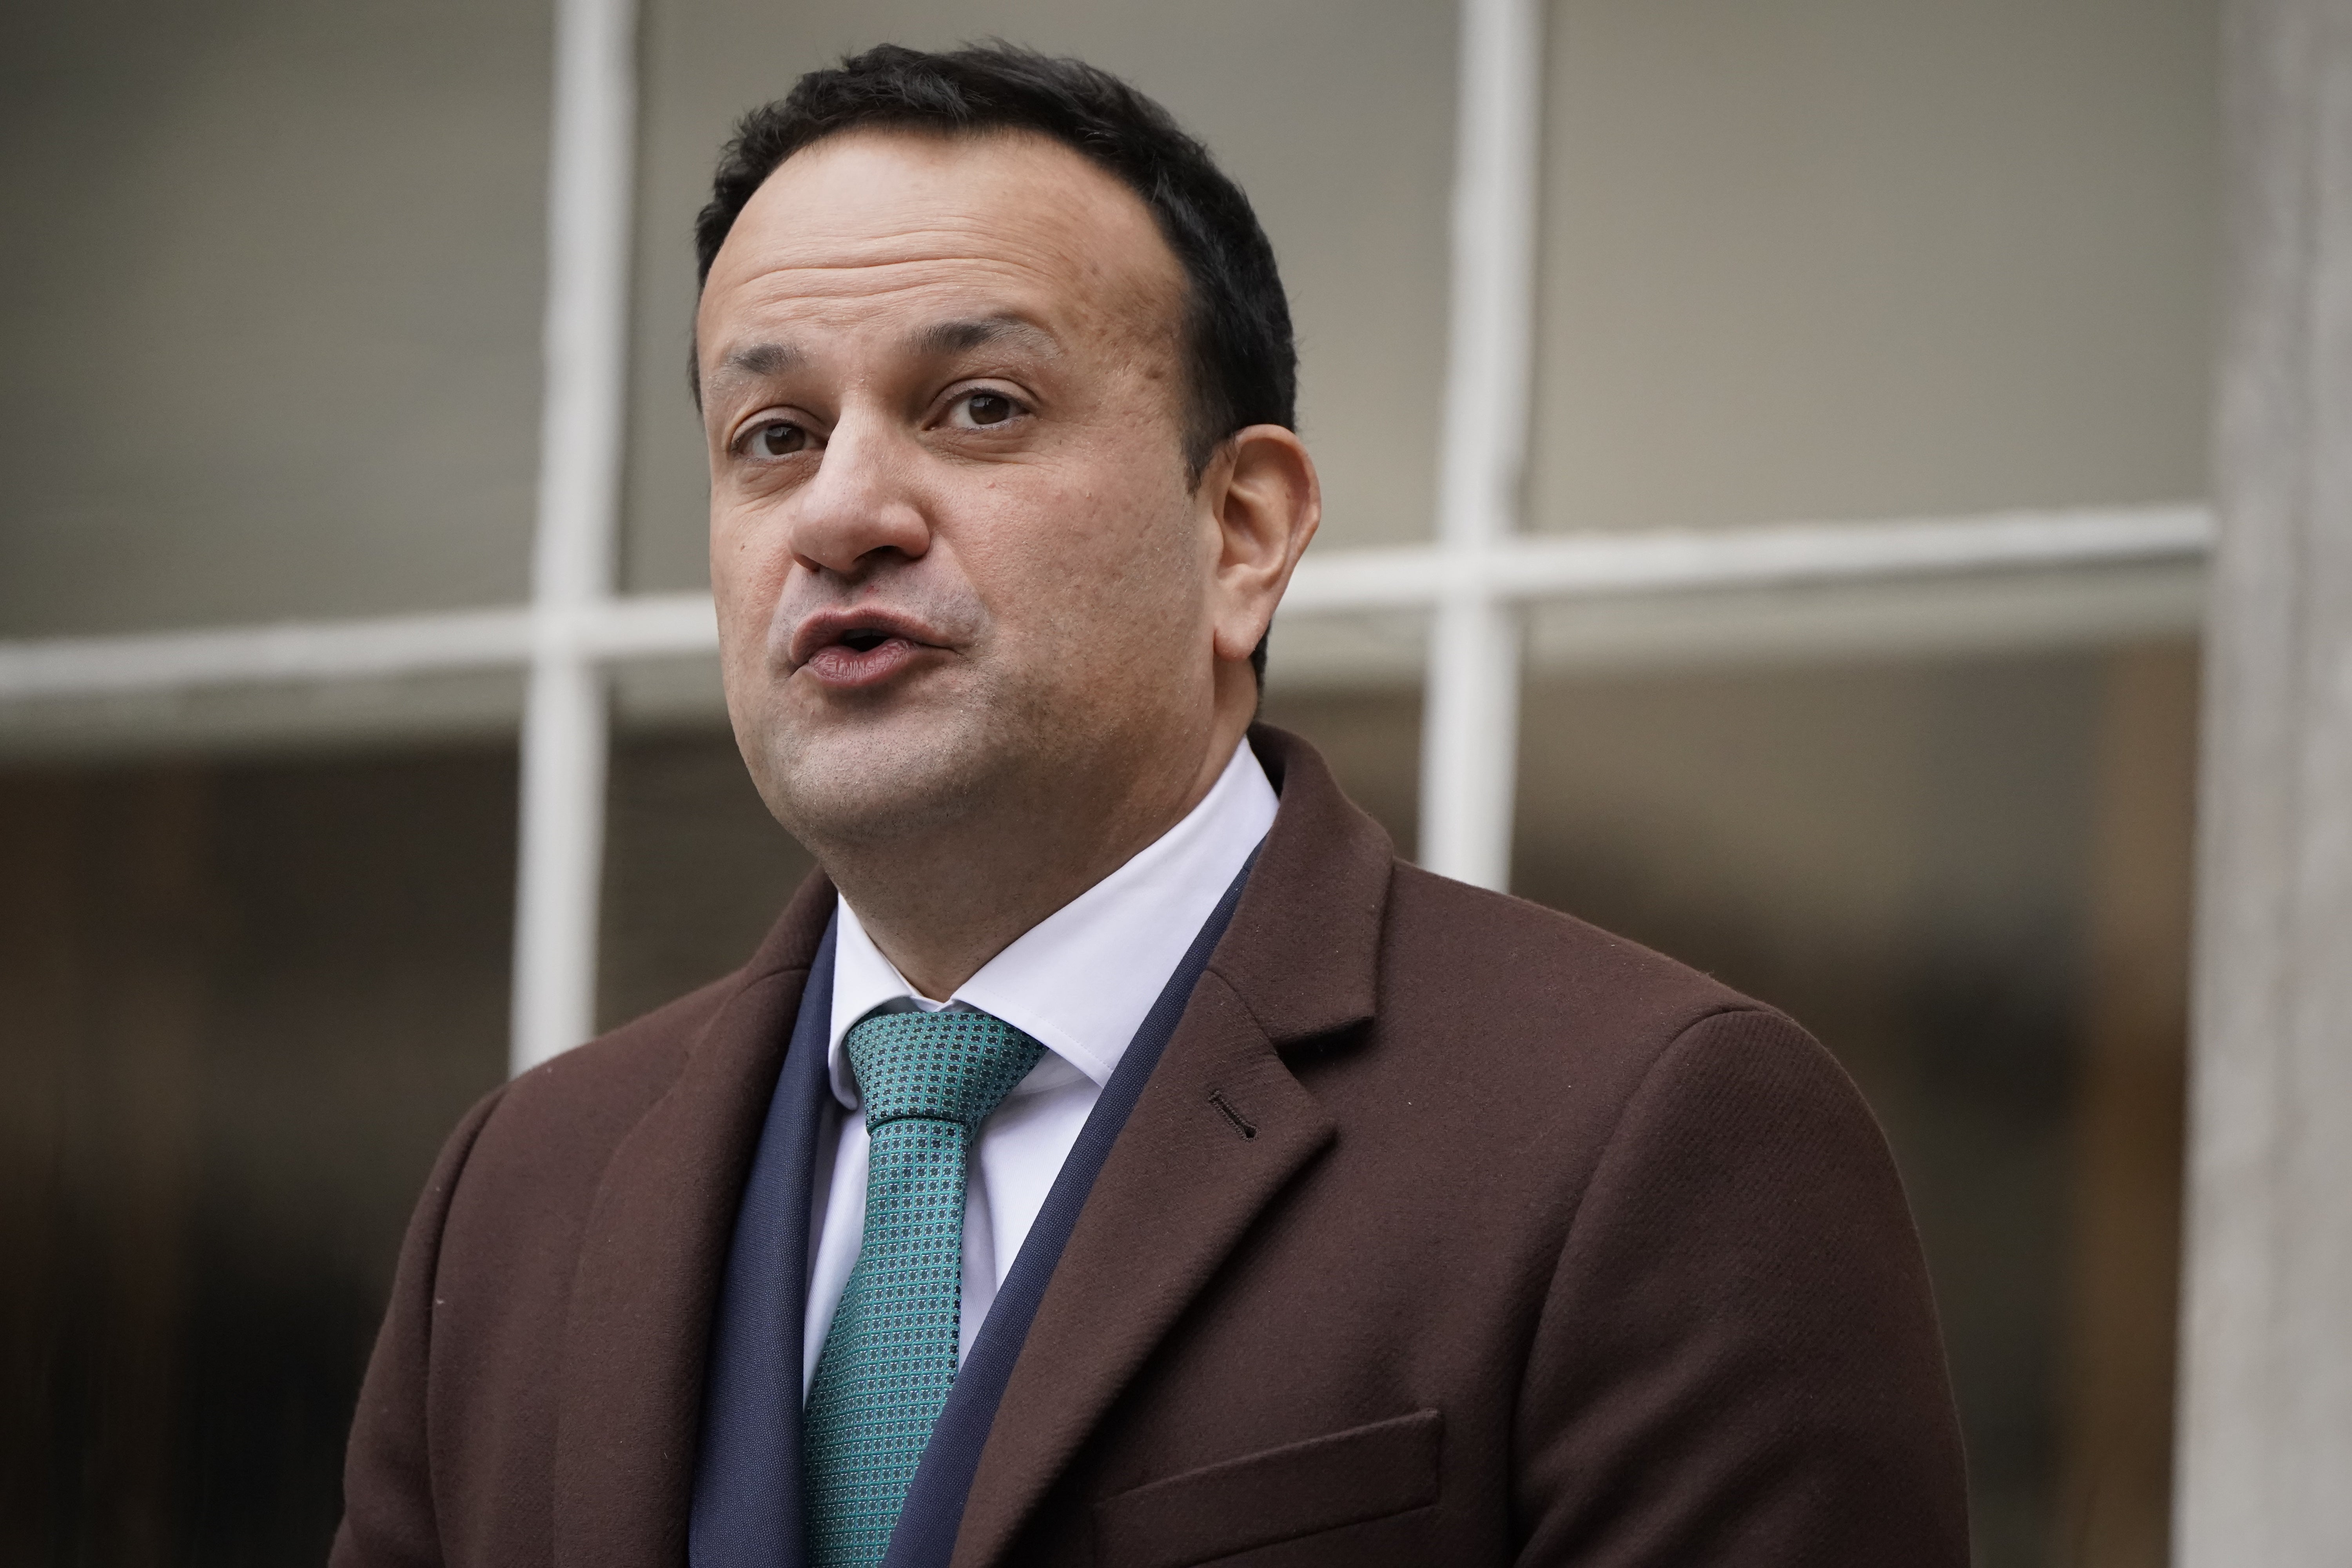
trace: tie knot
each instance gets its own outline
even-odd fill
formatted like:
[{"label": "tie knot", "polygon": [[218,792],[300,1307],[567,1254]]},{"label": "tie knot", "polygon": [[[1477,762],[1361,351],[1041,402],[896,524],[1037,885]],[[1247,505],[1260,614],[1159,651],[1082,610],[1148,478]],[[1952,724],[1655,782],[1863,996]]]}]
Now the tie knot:
[{"label": "tie knot", "polygon": [[959,1122],[971,1135],[1033,1068],[1044,1050],[1040,1043],[1001,1020],[980,1011],[889,1012],[866,1018],[850,1029],[844,1042],[863,1099],[868,1129],[908,1117]]}]

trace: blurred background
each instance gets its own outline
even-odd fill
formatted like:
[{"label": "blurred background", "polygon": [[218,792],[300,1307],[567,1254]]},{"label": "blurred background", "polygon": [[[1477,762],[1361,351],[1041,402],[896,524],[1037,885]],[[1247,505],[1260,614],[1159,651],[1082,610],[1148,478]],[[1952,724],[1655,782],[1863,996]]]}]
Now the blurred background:
[{"label": "blurred background", "polygon": [[[1849,1066],[1887,1128],[1927,1240],[1969,1437],[1979,1563],[1992,1568],[2166,1561],[2202,561],[2178,551],[2042,566],[1536,602],[1525,611],[1507,863],[1510,890],[1619,930],[1796,1014]],[[446,1129],[509,1070],[526,653],[432,668],[281,669],[278,679],[0,683],[0,1560],[23,1564],[315,1563],[338,1518],[341,1446],[409,1205]],[[1518,526],[1542,536],[2194,508],[2208,495],[2220,121],[2214,0],[1558,0],[1544,10],[1528,456]],[[529,602],[540,472],[556,16],[548,0],[90,0],[0,12],[0,635],[26,669],[197,629],[496,611]],[[849,48],[1003,36],[1125,73],[1202,135],[1256,202],[1289,282],[1303,355],[1303,425],[1328,486],[1318,559],[1433,539],[1444,426],[1461,17],[1440,1],[644,0],[636,25],[626,366],[613,587],[629,597],[706,589],[702,438],[685,391],[693,216],[732,119]],[[728,733],[712,658],[691,647],[613,659],[593,1010],[610,1026],[740,963],[809,863],[755,799]],[[1421,836],[1426,608],[1340,606],[1276,626],[1265,716],[1312,739],[1410,857]]]}]

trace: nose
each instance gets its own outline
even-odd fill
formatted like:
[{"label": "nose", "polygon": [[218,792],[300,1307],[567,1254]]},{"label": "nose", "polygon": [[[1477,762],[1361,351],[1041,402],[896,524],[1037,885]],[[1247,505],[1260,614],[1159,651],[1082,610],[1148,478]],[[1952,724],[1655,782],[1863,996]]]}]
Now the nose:
[{"label": "nose", "polygon": [[919,558],[929,549],[931,530],[915,490],[912,458],[886,419],[847,413],[831,434],[814,477],[794,499],[790,523],[790,547],[798,564],[814,573],[853,578],[891,554],[908,560]]}]

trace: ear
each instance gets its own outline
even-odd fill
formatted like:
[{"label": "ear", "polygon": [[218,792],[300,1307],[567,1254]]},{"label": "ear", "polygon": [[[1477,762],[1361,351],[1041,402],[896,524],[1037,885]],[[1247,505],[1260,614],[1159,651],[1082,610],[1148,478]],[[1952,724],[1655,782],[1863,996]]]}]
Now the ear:
[{"label": "ear", "polygon": [[1205,519],[1213,530],[1215,552],[1210,604],[1215,654],[1220,660],[1246,661],[1265,633],[1299,558],[1320,523],[1320,485],[1311,458],[1295,432],[1278,426],[1260,425],[1243,428],[1224,441],[1202,480],[1200,497]]}]

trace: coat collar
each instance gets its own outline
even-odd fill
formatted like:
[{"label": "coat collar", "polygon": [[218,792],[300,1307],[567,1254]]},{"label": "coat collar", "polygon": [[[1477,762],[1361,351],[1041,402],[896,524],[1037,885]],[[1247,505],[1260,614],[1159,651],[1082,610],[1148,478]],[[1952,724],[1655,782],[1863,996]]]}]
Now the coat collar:
[{"label": "coat collar", "polygon": [[1212,960],[1211,969],[1229,984],[1278,1049],[1349,1028],[1374,1016],[1381,932],[1395,853],[1384,829],[1343,795],[1320,755],[1303,740],[1270,726],[1259,725],[1248,735],[1282,801],[1233,923]]}]

